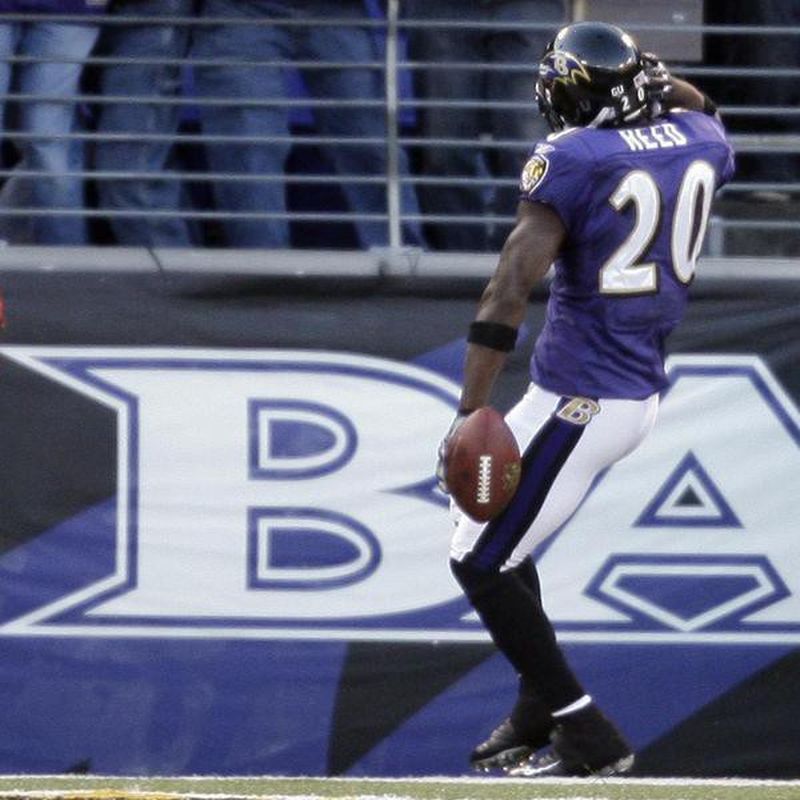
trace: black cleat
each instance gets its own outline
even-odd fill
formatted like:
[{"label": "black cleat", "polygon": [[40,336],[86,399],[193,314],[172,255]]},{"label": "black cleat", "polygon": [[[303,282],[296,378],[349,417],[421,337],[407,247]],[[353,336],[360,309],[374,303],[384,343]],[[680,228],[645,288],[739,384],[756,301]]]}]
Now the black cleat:
[{"label": "black cleat", "polygon": [[509,717],[501,722],[489,735],[488,739],[477,746],[470,755],[469,760],[473,768],[481,772],[497,769],[508,770],[521,764],[538,750],[550,744],[550,733],[553,723],[551,717],[537,725],[530,725],[523,729]]},{"label": "black cleat", "polygon": [[553,729],[554,721],[549,711],[536,697],[529,693],[521,693],[510,716],[501,722],[491,733],[488,738],[474,749],[470,756],[470,762],[473,768],[479,771],[488,771],[494,769],[508,770],[522,763],[536,752],[550,744],[550,734]]},{"label": "black cleat", "polygon": [[631,753],[612,763],[598,769],[591,770],[583,765],[570,764],[552,750],[538,757],[530,757],[524,762],[507,770],[507,774],[514,777],[609,777],[627,774],[632,768],[636,757]]},{"label": "black cleat", "polygon": [[500,723],[492,732],[488,738],[474,749],[470,756],[470,762],[473,768],[479,771],[488,771],[494,769],[509,769],[522,763],[532,755],[535,750],[549,743],[546,736],[543,744],[531,740],[518,731],[513,725],[509,717]]},{"label": "black cleat", "polygon": [[522,764],[509,770],[510,775],[521,777],[550,777],[583,776],[606,777],[625,774],[633,768],[634,755],[628,745],[614,726],[595,706],[591,706],[557,720],[556,725],[551,735],[552,749],[544,755],[530,757]]}]

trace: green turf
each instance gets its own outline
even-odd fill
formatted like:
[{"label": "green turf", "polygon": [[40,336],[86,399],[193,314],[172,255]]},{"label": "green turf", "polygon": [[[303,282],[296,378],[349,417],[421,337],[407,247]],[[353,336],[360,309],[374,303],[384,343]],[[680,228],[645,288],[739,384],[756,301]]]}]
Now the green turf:
[{"label": "green turf", "polygon": [[65,799],[89,796],[98,800],[130,800],[132,795],[145,795],[155,799],[164,794],[177,794],[188,798],[219,795],[228,798],[245,798],[324,797],[360,800],[525,800],[568,800],[575,797],[584,800],[800,800],[800,782],[716,781],[653,781],[634,779],[546,781],[502,778],[379,780],[308,778],[114,778],[67,776],[58,777],[9,776],[0,778],[0,798],[32,798],[47,792],[47,796]]}]

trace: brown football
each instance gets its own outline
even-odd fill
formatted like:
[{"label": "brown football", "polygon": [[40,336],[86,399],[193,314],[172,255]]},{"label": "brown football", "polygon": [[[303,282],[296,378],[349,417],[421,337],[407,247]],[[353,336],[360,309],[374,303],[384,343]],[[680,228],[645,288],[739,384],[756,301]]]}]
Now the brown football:
[{"label": "brown football", "polygon": [[488,406],[477,409],[469,415],[449,441],[445,461],[445,479],[449,492],[461,510],[473,519],[483,522],[498,516],[506,507],[515,493],[520,479],[521,461],[519,449],[512,432],[499,412]]}]

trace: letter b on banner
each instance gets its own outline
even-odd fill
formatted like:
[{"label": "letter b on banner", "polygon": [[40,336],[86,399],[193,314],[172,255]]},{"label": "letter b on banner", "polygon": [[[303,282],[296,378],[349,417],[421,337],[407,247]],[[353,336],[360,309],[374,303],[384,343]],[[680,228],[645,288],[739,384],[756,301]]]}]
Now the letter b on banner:
[{"label": "letter b on banner", "polygon": [[120,503],[128,502],[120,548],[130,560],[128,581],[121,591],[92,609],[92,617],[260,620],[267,624],[365,618],[413,611],[453,599],[458,594],[447,573],[448,522],[432,480],[434,445],[451,418],[456,391],[450,382],[427,371],[396,362],[345,355],[269,352],[252,355],[174,351],[155,359],[144,350],[65,359],[72,387],[79,380],[119,406],[121,441]]},{"label": "letter b on banner", "polygon": [[330,406],[300,401],[283,401],[253,400],[250,404],[251,450],[251,475],[256,478],[271,479],[289,478],[308,479],[339,470],[353,456],[357,443],[356,430],[349,419]]}]

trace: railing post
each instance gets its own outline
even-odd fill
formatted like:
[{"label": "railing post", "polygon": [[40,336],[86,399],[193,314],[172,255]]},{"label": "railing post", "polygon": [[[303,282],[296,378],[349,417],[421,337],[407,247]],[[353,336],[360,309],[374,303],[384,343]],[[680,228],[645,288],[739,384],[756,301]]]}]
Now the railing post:
[{"label": "railing post", "polygon": [[387,26],[385,76],[387,143],[387,187],[388,238],[390,248],[401,248],[401,199],[399,170],[398,69],[398,34],[399,0],[387,0]]},{"label": "railing post", "polygon": [[587,15],[586,0],[572,0],[571,7],[571,21],[582,21],[587,19]]}]

